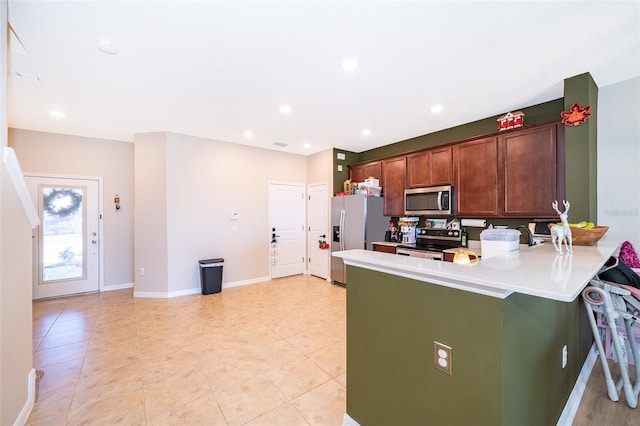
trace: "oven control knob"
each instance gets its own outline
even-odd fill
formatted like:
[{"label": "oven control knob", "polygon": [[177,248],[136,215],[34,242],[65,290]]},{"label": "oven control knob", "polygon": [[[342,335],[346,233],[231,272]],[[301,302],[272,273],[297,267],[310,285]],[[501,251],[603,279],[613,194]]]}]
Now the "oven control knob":
[{"label": "oven control knob", "polygon": [[449,236],[452,236],[453,234],[452,230],[451,232],[450,230],[448,233]]}]

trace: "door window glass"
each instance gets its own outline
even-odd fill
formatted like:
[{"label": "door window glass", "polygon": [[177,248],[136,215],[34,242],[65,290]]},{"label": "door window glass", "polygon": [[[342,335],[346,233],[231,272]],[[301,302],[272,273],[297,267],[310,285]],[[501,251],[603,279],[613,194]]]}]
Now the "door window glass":
[{"label": "door window glass", "polygon": [[84,262],[85,243],[85,216],[84,189],[80,187],[54,187],[42,186],[41,191],[42,220],[41,233],[41,253],[40,282],[85,278],[86,270]]}]

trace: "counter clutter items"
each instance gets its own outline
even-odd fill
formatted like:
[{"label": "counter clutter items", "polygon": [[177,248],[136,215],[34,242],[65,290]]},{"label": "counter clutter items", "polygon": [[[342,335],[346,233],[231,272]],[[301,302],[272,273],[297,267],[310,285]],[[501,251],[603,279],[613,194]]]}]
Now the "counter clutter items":
[{"label": "counter clutter items", "polygon": [[519,249],[519,244],[520,232],[514,229],[495,229],[492,228],[483,230],[480,234],[482,252],[483,259],[485,259],[509,252],[515,251]]}]

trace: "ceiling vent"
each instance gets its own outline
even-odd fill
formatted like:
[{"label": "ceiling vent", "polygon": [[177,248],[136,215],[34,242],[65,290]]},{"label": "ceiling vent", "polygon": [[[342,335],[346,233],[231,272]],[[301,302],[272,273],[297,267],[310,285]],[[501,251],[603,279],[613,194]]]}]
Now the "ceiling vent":
[{"label": "ceiling vent", "polygon": [[288,145],[287,143],[281,142],[273,142],[273,145],[281,147],[287,147]]}]

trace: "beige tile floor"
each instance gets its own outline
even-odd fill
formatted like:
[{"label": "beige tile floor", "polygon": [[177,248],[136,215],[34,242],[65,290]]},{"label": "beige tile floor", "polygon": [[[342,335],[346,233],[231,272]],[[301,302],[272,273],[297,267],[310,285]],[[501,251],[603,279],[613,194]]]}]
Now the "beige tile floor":
[{"label": "beige tile floor", "polygon": [[314,277],[298,276],[227,289],[218,294],[186,296],[167,300],[133,298],[131,289],[33,302],[34,332],[34,366],[46,372],[39,385],[39,396],[27,424],[110,425],[341,425],[346,408],[346,348],[345,289]]}]

